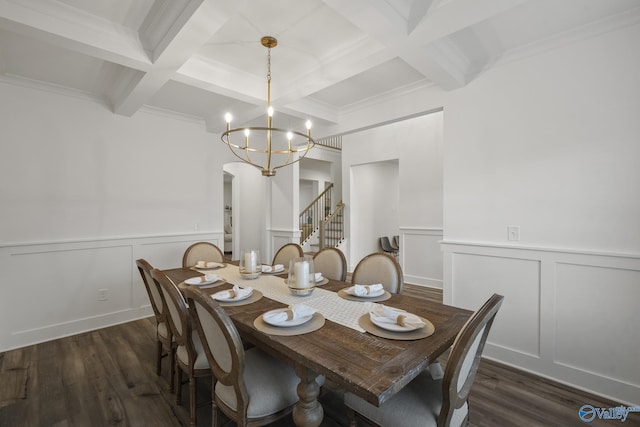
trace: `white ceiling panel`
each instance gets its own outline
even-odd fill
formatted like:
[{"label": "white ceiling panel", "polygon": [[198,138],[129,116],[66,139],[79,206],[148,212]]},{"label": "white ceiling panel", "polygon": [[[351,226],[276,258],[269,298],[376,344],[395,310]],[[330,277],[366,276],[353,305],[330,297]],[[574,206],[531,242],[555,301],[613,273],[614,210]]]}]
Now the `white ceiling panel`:
[{"label": "white ceiling panel", "polygon": [[145,105],[204,119],[209,130],[221,129],[223,112],[232,110],[239,124],[264,121],[266,91],[266,49],[259,42],[264,34],[278,38],[278,45],[272,52],[272,97],[279,122],[288,127],[308,118],[325,126],[337,123],[343,111],[352,111],[364,104],[392,96],[398,91],[435,84],[448,91],[467,85],[500,59],[550,39],[562,42],[564,36],[606,23],[608,29],[627,24],[629,15],[640,20],[639,0],[390,0],[243,0],[118,0],[100,1],[78,0],[0,0],[0,77],[7,81],[12,79],[33,80],[102,97],[117,114],[132,115]]}]

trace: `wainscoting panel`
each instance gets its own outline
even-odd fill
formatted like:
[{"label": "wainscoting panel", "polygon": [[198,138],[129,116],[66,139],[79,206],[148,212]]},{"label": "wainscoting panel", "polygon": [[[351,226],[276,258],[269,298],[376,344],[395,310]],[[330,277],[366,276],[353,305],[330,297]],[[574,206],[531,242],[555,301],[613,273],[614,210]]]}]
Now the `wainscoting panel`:
[{"label": "wainscoting panel", "polygon": [[495,322],[491,334],[491,343],[533,357],[540,357],[540,263],[534,260],[470,254],[458,253],[453,256],[454,273],[452,291],[453,300],[456,305],[475,310],[481,306],[493,293],[504,295],[505,299],[499,314],[500,318],[509,318],[510,322]]},{"label": "wainscoting panel", "polygon": [[447,241],[441,244],[444,254],[444,277],[443,298],[445,303],[476,310],[493,292],[505,295],[505,300],[495,322],[485,348],[484,356],[629,405],[640,405],[640,372],[637,367],[640,356],[640,311],[637,306],[640,299],[640,255],[603,254],[540,248],[527,248]]},{"label": "wainscoting panel", "polygon": [[[557,313],[556,330],[556,363],[624,382],[628,382],[640,388],[640,370],[637,365],[640,361],[640,310],[638,306],[640,299],[640,271],[597,266],[580,265],[559,263],[557,267],[557,281],[556,306],[564,309]],[[625,363],[631,354],[635,354],[636,364]]]},{"label": "wainscoting panel", "polygon": [[440,245],[443,234],[442,229],[410,228],[400,228],[400,247],[399,256],[404,275],[405,282],[415,284],[438,288],[442,288],[443,268],[443,257]]},{"label": "wainscoting panel", "polygon": [[152,315],[147,295],[134,261],[139,258],[145,258],[153,267],[164,269],[180,266],[184,250],[192,243],[205,240],[215,243],[221,238],[222,233],[200,233],[196,234],[121,238],[67,242],[50,242],[4,245],[0,246],[0,290],[3,296],[0,300],[0,351],[7,350],[132,320]]}]

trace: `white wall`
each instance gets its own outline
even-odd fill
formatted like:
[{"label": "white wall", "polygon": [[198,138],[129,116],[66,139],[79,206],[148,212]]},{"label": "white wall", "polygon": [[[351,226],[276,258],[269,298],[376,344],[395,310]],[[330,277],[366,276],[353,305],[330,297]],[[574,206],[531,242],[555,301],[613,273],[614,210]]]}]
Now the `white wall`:
[{"label": "white wall", "polygon": [[350,214],[352,218],[357,218],[357,222],[352,220],[349,235],[351,246],[351,255],[354,260],[360,260],[370,253],[380,251],[378,240],[380,236],[391,236],[398,233],[399,177],[397,159],[352,166],[350,184],[351,193],[350,204]]},{"label": "white wall", "polygon": [[[505,295],[505,301],[484,354],[488,356],[629,403],[640,404],[640,376],[637,369],[640,358],[640,315],[634,302],[640,300],[640,84],[640,28],[637,24],[545,50],[535,56],[508,63],[489,71],[465,88],[452,92],[445,107],[444,200],[445,302],[475,308],[494,291]],[[506,232],[509,225],[520,226],[520,241],[508,241]]]},{"label": "white wall", "polygon": [[[382,235],[400,235],[401,244],[400,261],[406,282],[437,287],[442,287],[442,255],[439,245],[442,235],[442,128],[443,112],[437,111],[422,116],[357,132],[343,137],[343,176],[350,176],[349,185],[343,185],[343,194],[346,204],[346,214],[345,223],[349,245],[347,257],[351,271],[364,255],[379,249],[376,239]],[[377,227],[373,236],[370,230],[357,231],[363,219],[361,212],[355,210],[354,200],[363,206],[367,206],[366,200],[373,201],[385,211],[394,210],[388,216],[394,218],[389,225]],[[397,177],[390,181],[396,189],[392,192],[374,175],[364,175],[358,171],[363,165],[374,164],[381,162],[395,162],[397,166]],[[378,182],[381,188],[370,185],[371,180]],[[379,201],[389,193],[387,201]]]},{"label": "white wall", "polygon": [[260,250],[261,258],[267,256],[264,251],[266,219],[264,215],[259,215],[260,212],[264,212],[266,204],[266,185],[259,169],[241,162],[232,162],[224,165],[224,170],[235,176],[232,182],[232,190],[233,234],[233,259],[239,259],[241,250],[252,249]]},{"label": "white wall", "polygon": [[[345,142],[346,168],[356,162],[356,152],[370,161],[386,160],[398,139],[386,137],[376,123],[408,117],[443,106],[444,110],[443,176],[444,302],[475,309],[495,291],[506,297],[488,341],[485,356],[627,403],[640,405],[640,380],[636,366],[640,352],[640,319],[634,302],[640,300],[640,143],[640,48],[640,27],[637,16],[567,34],[565,39],[554,39],[504,58],[500,63],[463,88],[445,93],[433,87],[402,95],[383,104],[351,112],[334,132],[373,128],[356,134],[363,136],[354,147]],[[415,249],[427,253],[427,247],[419,248],[427,236],[437,240],[436,222],[427,221],[416,237],[403,234],[403,245],[414,239]],[[520,226],[520,241],[507,240],[507,226]],[[400,158],[400,173],[404,171],[401,152],[390,154]],[[365,152],[368,147],[377,155],[373,160]],[[420,214],[428,203],[411,211]],[[404,264],[405,277],[410,268]]]},{"label": "white wall", "polygon": [[[147,297],[135,265],[136,258],[144,258],[158,268],[178,267],[186,246],[196,241],[207,240],[223,246],[222,163],[226,157],[223,144],[215,144],[200,122],[143,110],[131,118],[115,115],[99,102],[80,94],[62,93],[22,82],[0,80],[0,193],[2,197],[0,210],[0,351],[137,318],[151,314]],[[98,301],[99,289],[107,289],[108,300]]]}]

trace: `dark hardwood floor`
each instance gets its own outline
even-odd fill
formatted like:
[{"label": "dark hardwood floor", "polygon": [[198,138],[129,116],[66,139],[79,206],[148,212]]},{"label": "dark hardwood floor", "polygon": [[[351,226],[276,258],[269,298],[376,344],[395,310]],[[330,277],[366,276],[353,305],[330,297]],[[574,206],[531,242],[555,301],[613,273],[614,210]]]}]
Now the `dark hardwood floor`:
[{"label": "dark hardwood floor", "polygon": [[[175,405],[175,396],[168,391],[166,361],[164,361],[162,377],[155,374],[155,351],[154,320],[149,318],[5,352],[0,354],[0,427],[43,426],[188,426],[188,391],[184,385],[182,405]],[[640,413],[631,413],[624,423],[618,420],[595,420],[588,424],[579,420],[578,411],[583,404],[608,408],[619,404],[483,359],[471,394],[470,425],[476,427],[515,426],[574,426],[621,427],[640,426]],[[345,426],[346,422],[340,390],[332,387],[324,392],[322,399],[325,412],[323,427]],[[198,426],[210,425],[210,380],[204,379],[199,382],[199,395]],[[441,291],[406,285],[405,292],[442,301]],[[290,416],[272,427],[290,427],[292,423]],[[441,361],[446,364],[446,355]]]}]

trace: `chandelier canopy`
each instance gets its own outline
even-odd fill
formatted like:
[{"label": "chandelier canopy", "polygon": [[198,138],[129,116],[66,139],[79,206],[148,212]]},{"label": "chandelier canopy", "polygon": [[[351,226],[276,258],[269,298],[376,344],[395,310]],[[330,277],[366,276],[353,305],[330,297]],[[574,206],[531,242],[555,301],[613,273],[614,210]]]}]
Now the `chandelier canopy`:
[{"label": "chandelier canopy", "polygon": [[[271,104],[271,49],[277,46],[277,40],[270,36],[263,36],[260,43],[267,48],[267,127],[257,127],[231,128],[232,115],[227,112],[225,116],[226,124],[226,131],[221,135],[221,139],[239,159],[262,170],[262,176],[274,176],[278,169],[296,162],[303,158],[314,145],[315,141],[311,137],[311,121],[306,121],[306,132],[276,128],[272,126],[274,110]],[[232,134],[236,134],[234,138],[232,142]],[[242,136],[237,134],[242,132]]]}]

